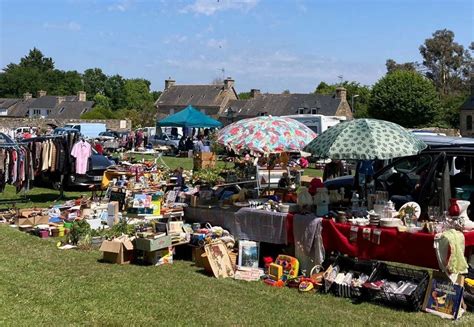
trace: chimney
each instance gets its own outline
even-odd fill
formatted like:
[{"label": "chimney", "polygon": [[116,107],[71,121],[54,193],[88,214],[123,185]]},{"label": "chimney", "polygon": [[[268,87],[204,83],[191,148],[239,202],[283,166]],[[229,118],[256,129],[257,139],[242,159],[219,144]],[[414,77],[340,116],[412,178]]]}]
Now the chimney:
[{"label": "chimney", "polygon": [[82,102],[86,101],[86,92],[84,91],[78,91],[77,96],[77,101],[82,101]]},{"label": "chimney", "polygon": [[261,94],[260,89],[251,89],[250,93],[250,97],[253,98],[255,98]]},{"label": "chimney", "polygon": [[43,90],[39,90],[37,93],[37,98],[41,98],[40,97],[46,96],[47,92]]},{"label": "chimney", "polygon": [[26,100],[32,99],[32,94],[28,92],[27,92],[23,94],[23,99]]},{"label": "chimney", "polygon": [[231,77],[227,77],[224,81],[224,88],[226,89],[230,89],[234,86],[234,82],[235,82]]},{"label": "chimney", "polygon": [[65,99],[65,96],[57,96],[56,99],[56,104],[60,104],[60,103],[65,101],[66,97]]},{"label": "chimney", "polygon": [[171,78],[170,76],[169,78],[165,80],[165,90],[166,90],[171,87],[175,85],[176,81],[172,79]]},{"label": "chimney", "polygon": [[337,88],[336,89],[336,96],[334,97],[341,99],[341,101],[347,101],[347,90],[343,87],[339,87]]}]

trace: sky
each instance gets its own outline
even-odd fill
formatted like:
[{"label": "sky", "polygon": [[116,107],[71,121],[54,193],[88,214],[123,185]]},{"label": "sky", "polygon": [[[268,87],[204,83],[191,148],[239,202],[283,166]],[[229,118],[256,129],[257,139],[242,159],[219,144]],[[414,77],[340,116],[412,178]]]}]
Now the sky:
[{"label": "sky", "polygon": [[178,84],[209,84],[215,79],[229,76],[234,79],[237,92],[246,92],[253,88],[266,92],[278,93],[287,89],[294,93],[311,93],[320,82],[335,83],[342,79],[371,85],[385,74],[385,61],[390,57],[398,62],[421,61],[418,47],[437,30],[447,28],[456,34],[455,40],[467,47],[473,39],[473,1],[451,0],[442,1],[390,0],[141,0],[0,0],[0,68],[11,62],[18,62],[32,47],[37,47],[47,56],[53,58],[57,69],[82,71],[99,66],[107,75],[119,74],[127,78],[145,78],[151,81],[153,90],[164,90],[164,80],[170,77]]}]

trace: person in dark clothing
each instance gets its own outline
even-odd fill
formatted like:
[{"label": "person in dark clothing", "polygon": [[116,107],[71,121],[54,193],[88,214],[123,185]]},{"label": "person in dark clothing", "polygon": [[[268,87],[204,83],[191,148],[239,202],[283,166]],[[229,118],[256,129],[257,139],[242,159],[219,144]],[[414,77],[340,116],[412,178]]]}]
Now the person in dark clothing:
[{"label": "person in dark clothing", "polygon": [[331,162],[325,165],[323,175],[323,181],[325,181],[328,179],[339,177],[344,175],[344,167],[341,161],[339,160],[332,160]]},{"label": "person in dark clothing", "polygon": [[184,136],[182,136],[179,141],[178,146],[178,150],[180,151],[184,151],[188,150],[186,148],[186,137]]},{"label": "person in dark clothing", "polygon": [[194,144],[191,138],[192,137],[188,137],[185,144],[186,144],[186,151],[193,150]]}]

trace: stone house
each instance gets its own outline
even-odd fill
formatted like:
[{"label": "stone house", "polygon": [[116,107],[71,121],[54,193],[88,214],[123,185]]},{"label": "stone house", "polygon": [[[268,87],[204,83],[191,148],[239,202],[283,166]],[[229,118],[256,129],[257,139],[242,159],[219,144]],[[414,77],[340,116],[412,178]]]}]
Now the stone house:
[{"label": "stone house", "polygon": [[22,99],[12,99],[0,98],[0,116],[7,117],[12,117],[45,118],[80,119],[80,116],[91,109],[94,105],[94,101],[86,101],[86,92],[79,91],[77,95],[65,96],[48,96],[46,91],[38,91],[36,98],[33,98],[31,93],[25,93]]},{"label": "stone house", "polygon": [[348,119],[353,119],[352,111],[347,99],[347,92],[345,88],[339,87],[334,95],[323,95],[311,93],[307,94],[296,93],[292,94],[290,93],[276,94],[262,93],[257,89],[252,89],[250,93],[250,99],[246,100],[232,100],[227,103],[225,110],[219,118],[223,121],[236,120],[258,116],[268,115],[281,116],[302,114],[318,114],[328,116],[339,116]]},{"label": "stone house", "polygon": [[466,137],[474,137],[474,128],[473,124],[474,114],[474,74],[471,72],[471,90],[470,95],[468,98],[463,104],[460,109],[460,130],[461,136]]},{"label": "stone house", "polygon": [[165,80],[165,87],[163,92],[155,103],[158,112],[157,116],[158,120],[162,119],[167,116],[175,113],[191,105],[202,112],[217,119],[221,116],[224,111],[226,106],[229,101],[239,99],[234,86],[235,81],[229,76],[222,84],[210,85],[177,85],[175,80],[169,79]]}]

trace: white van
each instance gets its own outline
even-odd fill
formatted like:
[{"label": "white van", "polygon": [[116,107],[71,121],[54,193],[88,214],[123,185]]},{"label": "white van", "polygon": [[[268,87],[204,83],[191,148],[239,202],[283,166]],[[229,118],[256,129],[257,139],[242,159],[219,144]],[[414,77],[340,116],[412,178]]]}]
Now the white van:
[{"label": "white van", "polygon": [[288,115],[282,117],[288,117],[296,120],[302,123],[307,126],[317,134],[319,135],[329,128],[341,122],[346,120],[346,117],[340,116],[328,116],[317,114],[299,114],[295,115]]},{"label": "white van", "polygon": [[94,138],[98,137],[100,133],[105,132],[106,132],[106,124],[104,123],[79,123],[75,124],[68,124],[63,127],[72,128],[78,130],[84,137],[89,138]]}]

